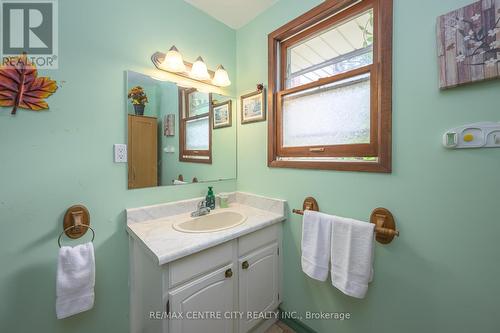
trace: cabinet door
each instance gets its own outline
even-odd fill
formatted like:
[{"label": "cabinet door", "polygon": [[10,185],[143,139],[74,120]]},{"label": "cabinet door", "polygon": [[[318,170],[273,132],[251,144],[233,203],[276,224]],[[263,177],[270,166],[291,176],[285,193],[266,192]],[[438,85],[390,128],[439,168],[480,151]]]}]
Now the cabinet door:
[{"label": "cabinet door", "polygon": [[[232,333],[233,329],[233,321],[230,319],[224,319],[224,313],[234,311],[234,292],[236,276],[233,276],[234,272],[233,263],[222,268],[185,285],[173,290],[169,292],[170,313],[179,313],[183,315],[183,319],[170,319],[170,333]],[[212,313],[220,314],[223,319],[190,319],[193,315],[197,316],[201,314],[208,316]]]},{"label": "cabinet door", "polygon": [[243,318],[240,319],[239,326],[239,333],[247,332],[260,322],[260,318],[247,318],[247,312],[264,312],[276,310],[279,303],[278,295],[279,289],[278,244],[276,243],[255,251],[239,259],[239,309],[243,314]]},{"label": "cabinet door", "polygon": [[136,188],[153,187],[158,185],[158,181],[157,144],[158,140],[157,133],[157,118],[153,117],[128,115],[128,165],[129,171],[128,175],[129,183],[129,189]]}]

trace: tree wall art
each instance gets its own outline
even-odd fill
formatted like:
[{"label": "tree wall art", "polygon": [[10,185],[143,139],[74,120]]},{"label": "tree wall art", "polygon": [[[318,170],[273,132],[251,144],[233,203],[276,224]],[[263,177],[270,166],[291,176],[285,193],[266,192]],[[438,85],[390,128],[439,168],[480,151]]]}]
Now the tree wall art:
[{"label": "tree wall art", "polygon": [[471,83],[500,77],[500,0],[481,0],[465,7],[453,11],[439,17],[437,23],[438,55],[440,70],[440,87],[444,89]]}]

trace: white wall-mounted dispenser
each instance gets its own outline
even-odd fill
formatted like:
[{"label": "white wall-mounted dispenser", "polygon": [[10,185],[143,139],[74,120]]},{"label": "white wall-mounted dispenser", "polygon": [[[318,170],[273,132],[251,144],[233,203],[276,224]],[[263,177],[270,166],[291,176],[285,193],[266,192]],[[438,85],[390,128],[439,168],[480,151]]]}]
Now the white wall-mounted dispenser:
[{"label": "white wall-mounted dispenser", "polygon": [[169,145],[165,147],[164,146],[163,151],[166,153],[174,153],[175,151],[175,147],[173,145]]},{"label": "white wall-mounted dispenser", "polygon": [[474,148],[500,148],[500,123],[496,122],[478,122],[451,129],[446,132],[443,137],[443,145],[447,148],[451,149]]}]

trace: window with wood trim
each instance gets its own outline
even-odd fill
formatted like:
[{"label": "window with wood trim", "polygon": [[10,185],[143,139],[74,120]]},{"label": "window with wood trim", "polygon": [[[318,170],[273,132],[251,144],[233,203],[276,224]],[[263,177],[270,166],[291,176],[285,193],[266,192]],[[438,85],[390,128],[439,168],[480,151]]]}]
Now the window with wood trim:
[{"label": "window with wood trim", "polygon": [[268,35],[269,50],[268,143],[268,166],[281,167],[381,172],[391,172],[392,45],[392,0],[328,0]]},{"label": "window with wood trim", "polygon": [[200,92],[195,89],[189,89],[179,88],[179,160],[183,162],[202,163],[212,164],[212,138],[211,123],[212,111],[211,113],[212,98],[211,94]]}]

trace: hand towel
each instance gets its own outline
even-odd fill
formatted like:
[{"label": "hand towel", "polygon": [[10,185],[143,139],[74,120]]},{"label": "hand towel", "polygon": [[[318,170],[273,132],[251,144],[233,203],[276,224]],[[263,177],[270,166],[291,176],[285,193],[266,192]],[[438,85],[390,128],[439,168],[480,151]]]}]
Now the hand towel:
[{"label": "hand towel", "polygon": [[334,216],[331,231],[331,279],[333,285],[347,295],[358,298],[364,298],[368,289],[368,284],[371,280],[373,275],[374,233],[375,224]]},{"label": "hand towel", "polygon": [[56,287],[56,310],[57,318],[61,319],[89,310],[93,307],[94,301],[95,269],[94,245],[90,242],[74,247],[63,247],[59,250]]},{"label": "hand towel", "polygon": [[316,211],[305,210],[303,220],[302,241],[301,245],[302,253],[301,263],[303,272],[312,278],[321,281],[326,281],[329,269],[331,242],[331,238],[332,216],[327,215]]},{"label": "hand towel", "polygon": [[181,185],[188,184],[188,182],[181,181],[174,179],[173,181],[173,185]]}]

